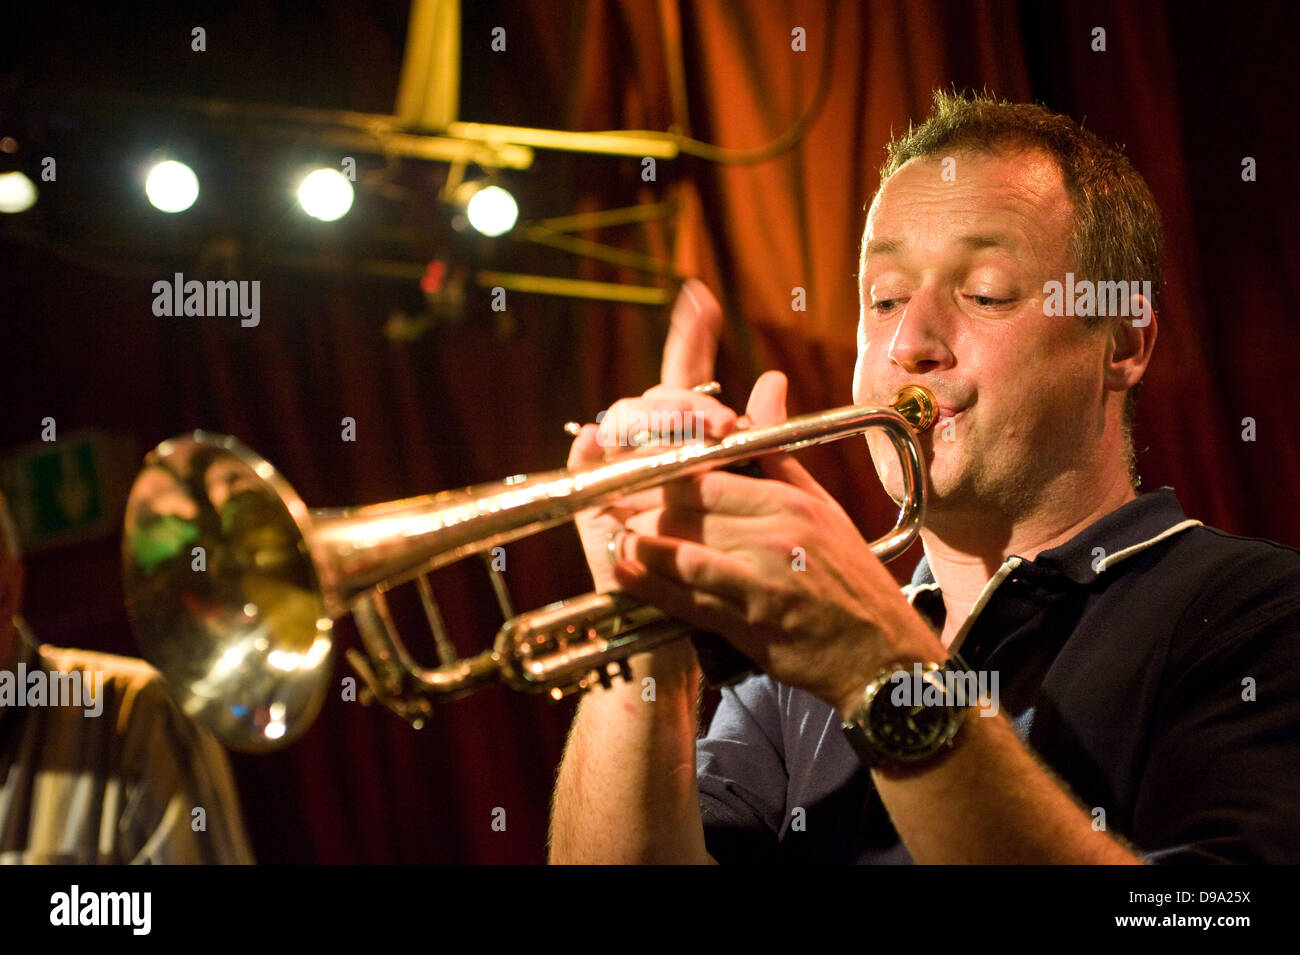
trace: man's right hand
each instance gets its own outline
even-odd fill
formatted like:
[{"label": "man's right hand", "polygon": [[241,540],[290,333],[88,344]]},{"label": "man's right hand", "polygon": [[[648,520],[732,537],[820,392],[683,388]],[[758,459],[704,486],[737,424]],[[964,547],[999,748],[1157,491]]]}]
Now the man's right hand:
[{"label": "man's right hand", "polygon": [[[711,862],[706,848],[695,773],[699,668],[691,641],[679,640],[629,659],[634,679],[586,695],[579,707],[558,773],[550,835],[550,859],[554,862]],[[688,281],[677,298],[664,351],[661,384],[637,398],[617,402],[597,425],[584,426],[572,445],[568,464],[571,469],[584,468],[635,452],[629,445],[599,441],[601,435],[619,436],[620,415],[656,411],[690,412],[706,439],[717,440],[738,427],[737,415],[713,398],[690,390],[711,380],[722,316],[717,302],[700,282]],[[610,535],[623,527],[619,514],[661,505],[662,488],[650,488],[613,504],[578,514],[576,521],[598,591],[617,589],[609,554]],[[648,676],[657,689],[649,698],[642,694]]]},{"label": "man's right hand", "polygon": [[[681,422],[683,436],[717,441],[733,432],[739,423],[735,412],[712,397],[691,389],[712,380],[722,319],[720,306],[704,284],[693,278],[684,283],[674,306],[661,364],[661,383],[636,398],[621,398],[605,412],[599,424],[584,425],[571,446],[567,466],[571,470],[584,469],[641,451],[629,441],[649,423],[653,430],[657,421],[666,429]],[[662,487],[655,487],[621,497],[618,502],[578,513],[575,520],[597,592],[617,590],[609,546],[628,515],[661,506]]]}]

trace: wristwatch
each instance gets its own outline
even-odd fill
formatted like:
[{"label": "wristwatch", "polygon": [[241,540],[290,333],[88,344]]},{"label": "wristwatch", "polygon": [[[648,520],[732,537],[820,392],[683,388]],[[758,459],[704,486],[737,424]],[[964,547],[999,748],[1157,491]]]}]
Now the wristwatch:
[{"label": "wristwatch", "polygon": [[866,688],[862,699],[849,720],[842,723],[842,730],[866,766],[873,768],[914,766],[925,762],[951,747],[969,708],[978,703],[978,695],[965,690],[975,684],[969,677],[969,666],[955,653],[944,663],[898,660],[883,668]]}]

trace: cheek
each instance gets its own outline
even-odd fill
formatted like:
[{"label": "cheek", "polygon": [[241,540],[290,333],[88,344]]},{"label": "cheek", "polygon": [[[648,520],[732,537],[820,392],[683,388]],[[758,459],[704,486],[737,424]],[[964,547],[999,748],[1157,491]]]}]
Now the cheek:
[{"label": "cheek", "polygon": [[998,408],[999,432],[1003,439],[1017,438],[1022,441],[1044,445],[1068,445],[1076,440],[1096,401],[1096,364],[1091,354],[1081,350],[1073,351],[1059,342],[1044,343],[1041,353],[1055,356],[1051,362],[1035,361],[1032,355],[1025,355],[1020,363],[1001,363],[997,369],[989,369],[988,382],[997,382],[995,395],[989,396],[988,406]]},{"label": "cheek", "polygon": [[861,405],[870,404],[873,393],[873,383],[879,370],[874,366],[881,351],[879,344],[871,341],[864,341],[860,334],[858,353],[853,375],[852,392],[854,403]]},{"label": "cheek", "polygon": [[1009,329],[997,337],[967,344],[966,379],[976,385],[980,403],[999,410],[999,417],[1016,418],[1016,409],[1033,401],[1033,395],[1053,386],[1059,374],[1059,354],[1054,342],[1035,338],[1018,330]]},{"label": "cheek", "polygon": [[864,435],[872,462],[877,476],[885,488],[896,500],[901,494],[901,467],[898,462],[897,455],[890,441],[880,431],[872,430]]}]

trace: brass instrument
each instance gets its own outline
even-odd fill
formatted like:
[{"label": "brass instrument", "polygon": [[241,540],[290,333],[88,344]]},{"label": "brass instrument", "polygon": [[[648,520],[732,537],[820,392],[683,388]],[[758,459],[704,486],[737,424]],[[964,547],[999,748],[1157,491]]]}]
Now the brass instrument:
[{"label": "brass instrument", "polygon": [[[306,729],[320,708],[330,680],[333,620],[352,612],[367,655],[349,650],[350,660],[376,698],[418,727],[432,713],[432,702],[454,699],[493,684],[560,697],[627,672],[627,657],[689,634],[693,629],[622,593],[593,593],[515,616],[499,572],[491,571],[506,620],[491,650],[460,660],[447,637],[425,573],[441,566],[558,524],[624,494],[771,452],[788,452],[883,427],[900,458],[905,491],[896,524],[870,548],[888,562],[913,543],[923,516],[926,486],[914,434],[932,426],[938,412],[932,394],[914,384],[899,391],[887,408],[848,406],[733,433],[720,442],[648,448],[582,471],[559,470],[359,508],[310,510],[272,465],[231,437],[195,432],[165,441],[149,454],[128,498],[123,541],[124,588],[132,624],[144,656],[163,673],[180,706],[231,748],[263,752],[288,744]],[[437,645],[441,665],[429,670],[414,663],[396,632],[383,593],[392,586],[415,578]]]}]

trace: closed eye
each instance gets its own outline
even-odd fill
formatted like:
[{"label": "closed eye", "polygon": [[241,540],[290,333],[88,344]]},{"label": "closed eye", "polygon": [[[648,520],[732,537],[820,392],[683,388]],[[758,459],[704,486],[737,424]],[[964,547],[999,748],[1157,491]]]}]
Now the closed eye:
[{"label": "closed eye", "polygon": [[966,297],[977,306],[983,308],[994,308],[1011,304],[1016,300],[1012,299],[1003,299],[980,295],[969,295]]}]

